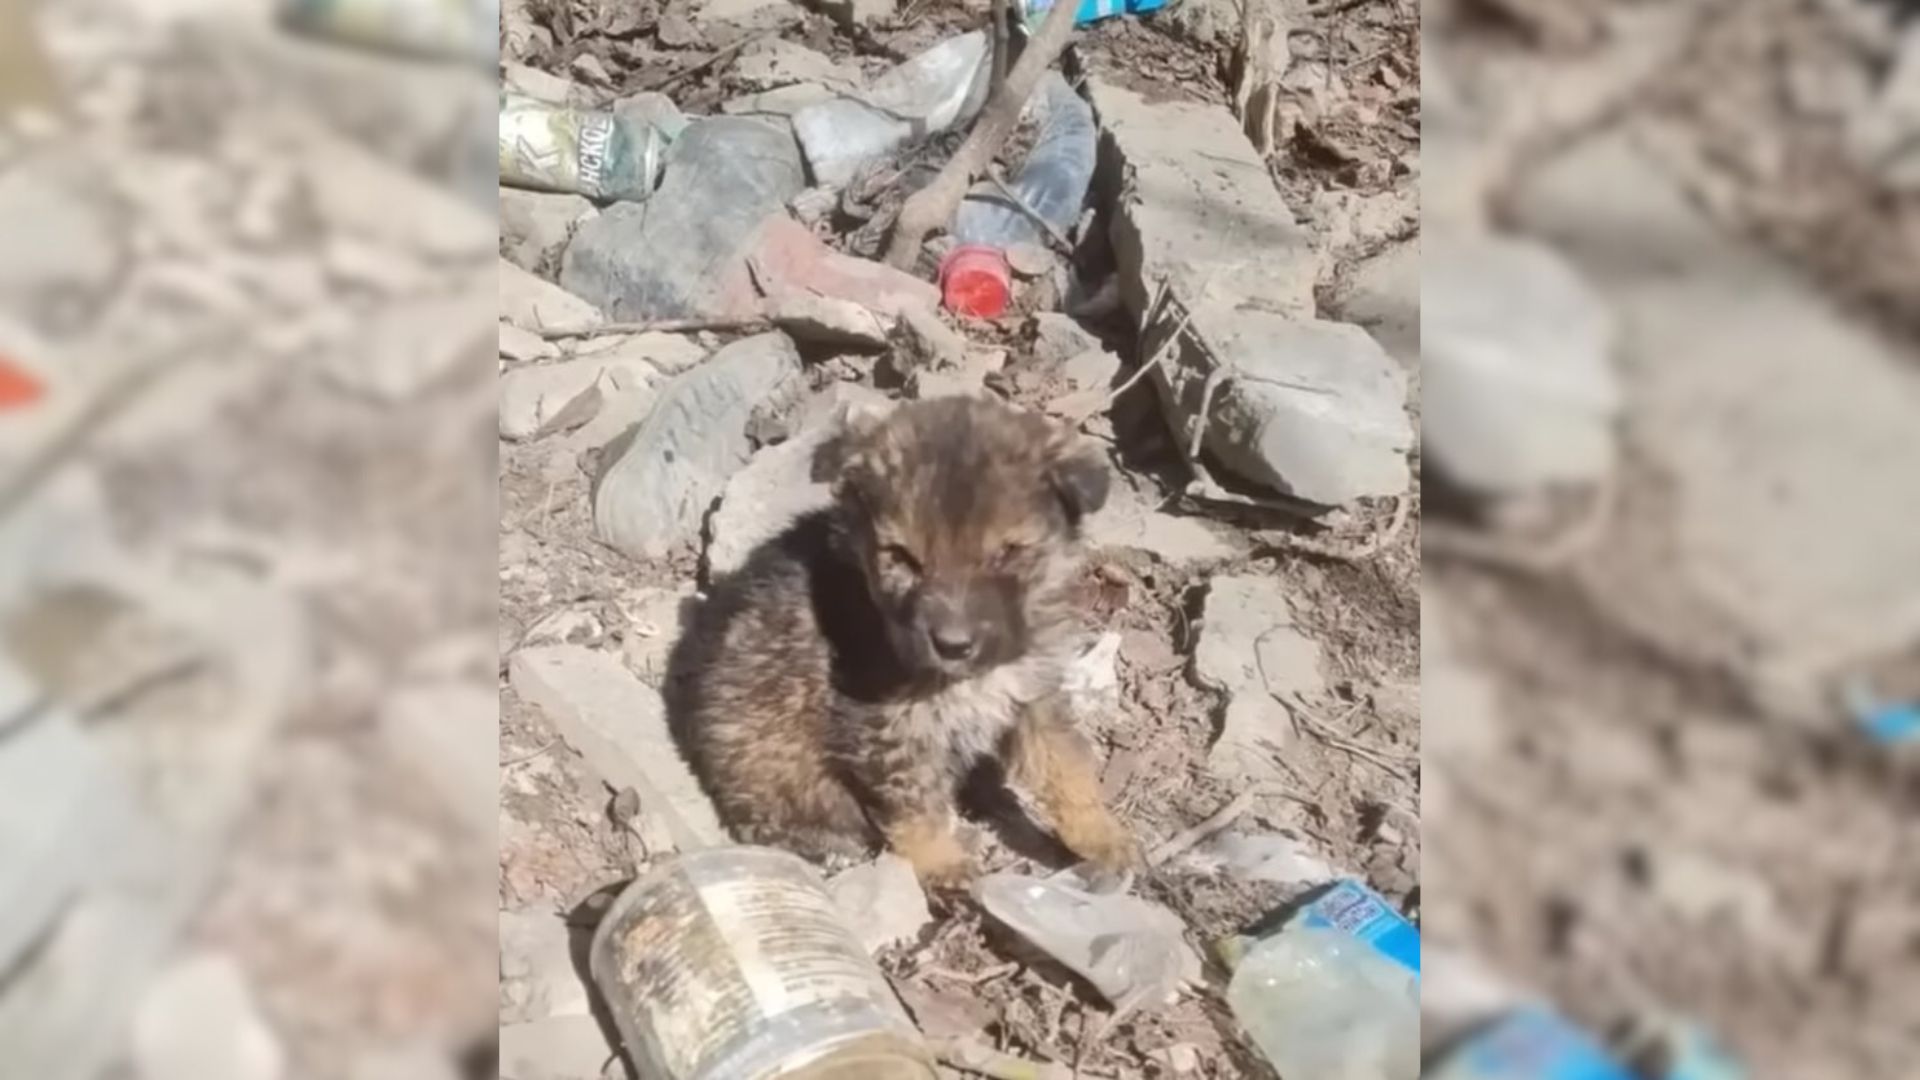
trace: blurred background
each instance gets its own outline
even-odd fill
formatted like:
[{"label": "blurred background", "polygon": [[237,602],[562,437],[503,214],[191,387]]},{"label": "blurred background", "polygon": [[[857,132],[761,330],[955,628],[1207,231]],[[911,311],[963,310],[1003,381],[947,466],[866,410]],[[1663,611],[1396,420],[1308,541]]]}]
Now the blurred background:
[{"label": "blurred background", "polygon": [[[1429,0],[1423,11],[1423,428],[1430,498],[1423,553],[1424,878],[1429,956],[1423,1037],[1443,1043],[1517,1001],[1542,1000],[1615,1045],[1684,1047],[1686,1030],[1714,1037],[1753,1077],[1910,1077],[1920,1059],[1920,791],[1913,704],[1920,695],[1920,25],[1913,5],[1860,0],[1614,1]],[[1651,1075],[1705,1076],[1674,1059]]]},{"label": "blurred background", "polygon": [[262,0],[85,0],[41,5],[5,0],[0,26],[0,1076],[57,1080],[124,1075],[173,1080],[488,1076],[494,995],[494,390],[493,14],[461,4],[272,4]]}]

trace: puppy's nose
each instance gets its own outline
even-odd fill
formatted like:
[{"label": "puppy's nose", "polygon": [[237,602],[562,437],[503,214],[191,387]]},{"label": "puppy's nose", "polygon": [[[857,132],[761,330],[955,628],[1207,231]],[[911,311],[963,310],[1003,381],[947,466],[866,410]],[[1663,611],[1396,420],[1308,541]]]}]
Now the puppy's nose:
[{"label": "puppy's nose", "polygon": [[972,658],[977,648],[977,640],[968,627],[963,624],[934,625],[929,631],[929,637],[936,653],[943,659],[949,661],[962,661]]}]

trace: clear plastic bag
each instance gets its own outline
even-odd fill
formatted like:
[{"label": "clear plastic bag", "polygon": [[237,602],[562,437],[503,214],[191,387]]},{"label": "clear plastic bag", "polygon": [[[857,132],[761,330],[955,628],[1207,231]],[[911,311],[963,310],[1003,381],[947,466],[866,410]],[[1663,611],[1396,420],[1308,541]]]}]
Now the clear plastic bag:
[{"label": "clear plastic bag", "polygon": [[1162,906],[1131,895],[1092,893],[1073,874],[1046,879],[1004,873],[985,876],[973,886],[976,899],[999,921],[1085,979],[1115,1006],[1117,1018],[1140,1006],[1165,1003],[1183,983],[1199,979],[1200,961],[1185,940],[1185,927],[1179,917]]}]

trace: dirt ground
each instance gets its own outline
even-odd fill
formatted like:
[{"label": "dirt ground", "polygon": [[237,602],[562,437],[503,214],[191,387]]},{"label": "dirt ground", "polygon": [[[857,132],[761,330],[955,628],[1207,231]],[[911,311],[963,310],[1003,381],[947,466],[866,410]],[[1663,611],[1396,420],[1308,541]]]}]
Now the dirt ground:
[{"label": "dirt ground", "polygon": [[[1603,1030],[1634,1012],[1691,1018],[1716,1032],[1758,1076],[1908,1077],[1920,1047],[1911,1018],[1920,923],[1914,760],[1858,740],[1835,703],[1824,712],[1776,708],[1725,642],[1736,639],[1716,612],[1683,596],[1658,595],[1647,585],[1680,559],[1674,483],[1631,451],[1612,483],[1620,502],[1582,554],[1560,569],[1496,567],[1429,545],[1425,605],[1429,670],[1440,647],[1492,678],[1493,709],[1429,705],[1427,743],[1477,746],[1473,775],[1429,777],[1429,859],[1435,940],[1472,949],[1517,982],[1546,991],[1575,1015]],[[1517,172],[1601,128],[1657,122],[1677,173],[1722,228],[1757,239],[1862,322],[1911,346],[1920,299],[1920,195],[1896,190],[1842,152],[1843,118],[1884,66],[1892,39],[1850,34],[1847,16],[1889,15],[1897,5],[1769,2],[1737,4],[1460,4],[1461,22],[1428,21],[1454,71],[1525,57],[1543,100],[1608,48],[1609,15],[1685,8],[1687,31],[1661,37],[1672,50],[1631,92],[1557,129],[1531,132],[1532,146],[1508,158]],[[1855,655],[1847,666],[1889,693],[1911,695],[1920,646]],[[1429,536],[1460,523],[1434,518]]]},{"label": "dirt ground", "polygon": [[[1312,525],[1164,499],[1165,509],[1210,519],[1249,553],[1214,565],[1176,567],[1140,550],[1096,550],[1085,583],[1090,622],[1122,634],[1119,713],[1085,719],[1107,758],[1103,783],[1148,847],[1219,811],[1238,791],[1206,770],[1222,701],[1187,672],[1205,583],[1216,573],[1269,574],[1284,582],[1304,630],[1322,647],[1330,700],[1317,703],[1333,742],[1302,733],[1277,756],[1278,785],[1254,802],[1237,827],[1283,831],[1306,841],[1335,865],[1362,876],[1419,919],[1418,615],[1420,515],[1417,485],[1402,507],[1387,499]],[[1106,1007],[1091,989],[1007,939],[970,901],[943,905],[920,941],[888,950],[882,966],[929,1030],[949,1025],[1011,1052],[1076,1065],[1085,1076],[1171,1076],[1168,1051],[1184,1043],[1197,1053],[1197,1077],[1261,1076],[1225,1009],[1219,977],[1173,1007],[1133,1015],[1095,1039]],[[1329,290],[1354,260],[1416,233],[1418,126],[1417,10],[1409,3],[1292,9],[1294,52],[1310,61],[1317,88],[1298,92],[1297,132],[1270,157],[1275,182],[1329,247]],[[594,540],[586,472],[557,439],[500,444],[500,652],[555,637],[616,653],[644,680],[657,685],[665,647],[677,629],[677,597],[697,589],[698,552],[689,548],[655,563],[627,559]],[[611,795],[537,714],[502,682],[500,907],[575,912],[635,874],[630,834],[608,816]],[[535,5],[530,10],[549,35],[518,60],[562,74],[591,54],[613,75],[604,96],[662,85],[689,114],[708,111],[731,92],[725,48],[758,30],[698,23],[678,5]],[[1068,72],[1107,71],[1157,94],[1230,102],[1238,18],[1226,7],[1191,6],[1180,17],[1120,18],[1081,32],[1066,65]],[[805,14],[781,35],[876,72],[946,36],[985,24],[985,4],[928,0],[851,35],[820,14]],[[1199,948],[1273,910],[1290,890],[1199,873],[1174,864],[1145,876],[1136,889],[1179,912]],[[1089,422],[1088,429],[1113,442],[1129,471],[1180,487],[1180,465],[1144,382]],[[1057,386],[1032,377],[1033,326],[1021,310],[1046,301],[1023,291],[1008,319],[960,326],[975,345],[1007,349],[1007,368],[991,385],[1022,405],[1044,407]],[[1124,319],[1090,324],[1130,367],[1140,360]],[[815,387],[835,378],[872,379],[870,363],[814,366]],[[1305,554],[1293,542],[1306,535],[1346,557]],[[1093,241],[1080,255],[1097,269],[1105,243]]]}]

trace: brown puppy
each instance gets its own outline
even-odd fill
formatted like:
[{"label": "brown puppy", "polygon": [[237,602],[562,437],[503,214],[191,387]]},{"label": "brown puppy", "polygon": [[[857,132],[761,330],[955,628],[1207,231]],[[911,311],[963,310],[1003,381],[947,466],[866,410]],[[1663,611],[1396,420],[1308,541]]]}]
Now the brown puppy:
[{"label": "brown puppy", "polygon": [[958,786],[977,764],[996,757],[1013,785],[1028,792],[1067,848],[1111,871],[1123,870],[1137,859],[1134,841],[1100,800],[1094,762],[1065,709],[1060,682],[1078,633],[1065,596],[1080,561],[1079,524],[1106,499],[1110,475],[1096,450],[1049,421],[994,401],[953,397],[903,405],[885,416],[853,415],[814,460],[815,477],[833,480],[834,506],[801,518],[716,588],[674,658],[672,713],[683,747],[740,840],[783,846],[813,858],[863,854],[880,838],[932,884],[957,884],[973,872],[954,809]]}]

